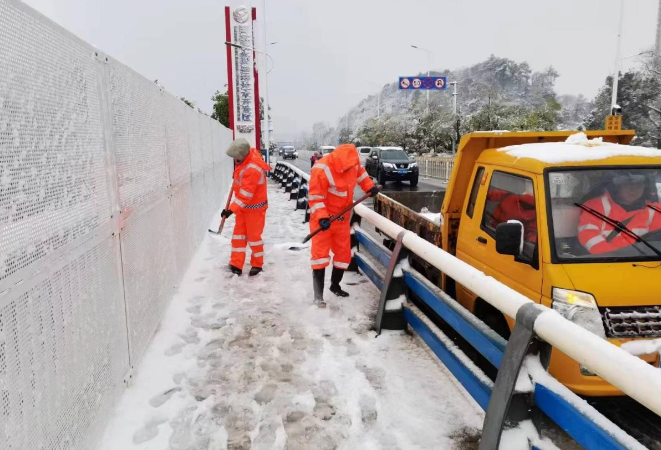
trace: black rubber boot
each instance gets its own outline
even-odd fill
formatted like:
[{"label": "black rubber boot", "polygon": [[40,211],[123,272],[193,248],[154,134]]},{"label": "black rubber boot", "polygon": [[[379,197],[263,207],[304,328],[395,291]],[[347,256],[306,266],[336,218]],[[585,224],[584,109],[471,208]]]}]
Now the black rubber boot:
[{"label": "black rubber boot", "polygon": [[331,282],[330,291],[336,295],[340,297],[349,297],[349,293],[342,290],[340,286],[340,283],[343,277],[345,270],[334,267],[332,273],[331,278]]},{"label": "black rubber boot", "polygon": [[313,270],[313,281],[314,299],[314,303],[320,308],[325,308],[326,304],[323,298],[324,283],[325,273],[325,268]]},{"label": "black rubber boot", "polygon": [[230,264],[229,266],[228,264],[228,270],[234,274],[239,276],[242,275],[242,270]]},{"label": "black rubber boot", "polygon": [[252,267],[249,273],[249,276],[255,276],[263,271],[264,270],[260,267]]}]

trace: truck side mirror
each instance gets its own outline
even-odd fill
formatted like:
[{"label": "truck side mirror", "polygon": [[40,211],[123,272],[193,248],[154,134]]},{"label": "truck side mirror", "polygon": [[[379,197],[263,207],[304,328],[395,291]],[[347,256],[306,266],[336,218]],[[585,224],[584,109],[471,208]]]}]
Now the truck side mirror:
[{"label": "truck side mirror", "polygon": [[517,257],[521,256],[523,250],[524,226],[520,221],[514,220],[507,221],[509,222],[499,224],[496,228],[496,250],[499,254],[510,255]]}]

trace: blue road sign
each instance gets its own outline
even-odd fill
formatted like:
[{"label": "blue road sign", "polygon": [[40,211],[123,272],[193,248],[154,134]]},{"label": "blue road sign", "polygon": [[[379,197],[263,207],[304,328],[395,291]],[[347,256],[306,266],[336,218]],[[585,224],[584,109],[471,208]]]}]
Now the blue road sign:
[{"label": "blue road sign", "polygon": [[399,90],[445,90],[447,87],[447,77],[399,77]]}]

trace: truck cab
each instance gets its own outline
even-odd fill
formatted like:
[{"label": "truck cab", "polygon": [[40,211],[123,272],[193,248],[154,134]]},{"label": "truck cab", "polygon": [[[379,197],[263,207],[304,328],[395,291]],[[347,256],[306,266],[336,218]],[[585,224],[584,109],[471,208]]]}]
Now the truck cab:
[{"label": "truck cab", "polygon": [[[534,301],[550,307],[568,319],[618,346],[631,339],[661,338],[661,151],[625,145],[633,138],[633,131],[604,131],[569,137],[571,132],[539,133],[474,133],[463,137],[443,204],[442,248]],[[554,348],[549,370],[556,378],[578,394],[590,396],[618,395],[618,390]],[[514,323],[468,289],[443,276],[441,288],[453,291],[459,303],[474,313],[504,337],[508,337]],[[658,365],[658,354],[642,357],[651,364]]]}]

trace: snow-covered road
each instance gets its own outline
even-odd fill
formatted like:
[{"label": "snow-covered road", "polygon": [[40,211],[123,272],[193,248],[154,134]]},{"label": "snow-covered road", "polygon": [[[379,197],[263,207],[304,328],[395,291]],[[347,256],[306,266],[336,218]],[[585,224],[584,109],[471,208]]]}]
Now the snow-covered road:
[{"label": "snow-covered road", "polygon": [[309,251],[289,252],[286,243],[300,241],[308,231],[301,211],[293,212],[294,203],[273,184],[269,186],[269,207],[265,232],[266,254],[265,272],[254,278],[232,276],[224,269],[229,261],[232,220],[222,236],[206,236],[148,349],[105,432],[99,450],[122,450],[317,449],[468,449],[484,418],[481,410],[418,339],[403,333],[385,333],[377,339],[371,328],[379,292],[365,277],[348,272],[344,280],[351,297],[342,300],[327,292],[328,309],[321,310],[312,305],[311,272],[308,263]]}]

